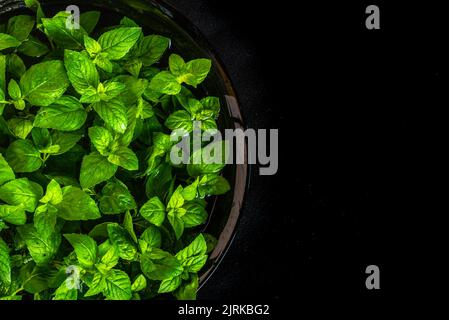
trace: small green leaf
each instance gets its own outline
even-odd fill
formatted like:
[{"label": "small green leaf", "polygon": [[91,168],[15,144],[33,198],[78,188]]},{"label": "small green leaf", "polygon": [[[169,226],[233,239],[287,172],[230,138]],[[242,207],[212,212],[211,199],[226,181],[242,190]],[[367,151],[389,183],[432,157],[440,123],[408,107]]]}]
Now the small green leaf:
[{"label": "small green leaf", "polygon": [[64,55],[64,62],[68,77],[73,86],[80,95],[84,94],[88,88],[92,87],[97,88],[99,81],[99,75],[94,63],[90,59],[86,54],[79,52],[69,50],[65,50]]},{"label": "small green leaf", "polygon": [[132,284],[131,289],[133,292],[137,292],[141,291],[145,289],[147,285],[147,283],[146,279],[144,275],[140,274],[141,275],[138,275]]},{"label": "small green leaf", "polygon": [[47,45],[38,39],[30,35],[28,39],[23,42],[22,43],[17,49],[18,52],[24,55],[32,57],[41,57],[49,52]]},{"label": "small green leaf", "polygon": [[99,43],[94,39],[86,35],[85,37],[84,35],[84,45],[86,49],[87,52],[89,53],[90,57],[94,57],[99,53],[100,53],[102,49]]},{"label": "small green leaf", "polygon": [[32,172],[38,170],[42,166],[42,162],[39,151],[36,148],[29,140],[17,140],[10,144],[6,152],[6,159],[14,171],[18,173],[25,172]]},{"label": "small green leaf", "polygon": [[142,206],[140,210],[140,214],[148,221],[152,223],[157,226],[161,226],[165,219],[165,207],[164,205],[158,197],[154,197],[149,200]]},{"label": "small green leaf", "polygon": [[27,217],[24,209],[22,205],[13,206],[9,205],[0,205],[0,219],[12,224],[17,225],[24,225],[26,222]]},{"label": "small green leaf", "polygon": [[10,35],[14,37],[21,42],[27,39],[34,26],[35,21],[33,17],[26,15],[18,15],[9,19],[7,29],[7,33]]},{"label": "small green leaf", "polygon": [[17,82],[13,79],[11,79],[8,85],[8,93],[10,97],[14,100],[18,100],[21,99],[22,95],[21,90]]},{"label": "small green leaf", "polygon": [[161,93],[170,95],[174,95],[178,94],[181,90],[181,86],[178,82],[175,76],[171,74],[172,73],[165,71],[163,71],[159,73],[150,81],[149,87],[150,89]]},{"label": "small green leaf", "polygon": [[103,33],[98,40],[103,52],[107,53],[109,59],[114,60],[118,60],[124,57],[128,52],[132,48],[139,38],[141,34],[141,28],[137,27],[122,27]]},{"label": "small green leaf", "polygon": [[64,236],[70,243],[74,249],[78,260],[82,267],[91,268],[96,263],[98,256],[98,249],[95,240],[86,235],[80,234],[64,234]]},{"label": "small green leaf", "polygon": [[156,226],[151,225],[150,227],[149,227],[141,234],[140,239],[145,242],[151,247],[158,248],[160,248],[161,244],[161,234],[159,230]]},{"label": "small green leaf", "polygon": [[50,237],[52,233],[56,232],[55,228],[57,220],[57,209],[50,204],[45,204],[38,207],[37,208],[34,214],[34,226],[38,234],[42,235],[44,237]]},{"label": "small green leaf", "polygon": [[124,228],[119,225],[115,223],[112,223],[107,226],[110,242],[118,248],[119,255],[122,259],[127,260],[132,260],[135,258],[137,251],[136,247],[135,247],[129,234]]},{"label": "small green leaf", "polygon": [[40,200],[40,202],[45,203],[49,203],[53,205],[56,205],[63,201],[63,197],[62,190],[60,186],[56,180],[51,180],[47,186],[46,193]]},{"label": "small green leaf", "polygon": [[191,157],[191,160],[187,167],[188,174],[194,177],[201,175],[208,174],[216,174],[220,172],[225,166],[229,155],[229,144],[225,141],[217,141],[211,143],[205,147],[201,149],[194,151]]},{"label": "small green leaf", "polygon": [[75,147],[76,143],[82,138],[82,135],[75,133],[70,133],[58,131],[53,131],[52,135],[51,136],[53,146],[59,146],[58,152],[54,152],[54,153],[59,155],[69,151],[70,150]]},{"label": "small green leaf", "polygon": [[96,272],[92,280],[88,285],[89,285],[89,289],[84,295],[84,297],[88,297],[97,295],[101,293],[105,290],[106,286],[105,275],[104,275],[100,272]]},{"label": "small green leaf", "polygon": [[170,45],[170,41],[168,38],[158,35],[150,35],[142,38],[138,41],[136,45],[130,53],[130,56],[137,58],[141,61],[144,66],[150,66],[159,61],[164,53]]},{"label": "small green leaf", "polygon": [[136,244],[138,241],[137,237],[134,230],[133,220],[129,210],[127,210],[124,217],[123,226],[128,232],[131,237]]},{"label": "small green leaf", "polygon": [[22,59],[16,54],[11,54],[9,55],[8,56],[8,60],[7,69],[16,79],[20,79],[20,78],[26,71],[26,67]]},{"label": "small green leaf", "polygon": [[15,179],[15,175],[12,169],[8,163],[4,158],[2,154],[0,152],[0,185],[2,185],[7,182]]},{"label": "small green leaf", "polygon": [[110,101],[103,101],[92,104],[92,108],[97,112],[101,119],[115,131],[119,133],[124,133],[126,130],[128,121],[127,116],[126,108],[124,104],[118,100],[112,100]]},{"label": "small green leaf", "polygon": [[8,288],[11,283],[11,263],[9,253],[10,250],[7,244],[0,238],[0,284],[4,285]]},{"label": "small green leaf", "polygon": [[56,254],[58,250],[59,246],[61,242],[61,238],[60,234],[55,232],[48,235],[43,235],[37,232],[37,231],[33,225],[28,224],[26,225],[17,227],[17,230],[21,236],[25,241],[28,249],[31,256],[38,266],[46,265],[51,261]]},{"label": "small green leaf", "polygon": [[176,208],[178,209],[173,209],[168,212],[167,217],[175,233],[176,238],[178,241],[181,237],[184,231],[185,226],[182,217],[186,212],[186,210],[182,208]]},{"label": "small green leaf", "polygon": [[19,40],[12,36],[4,33],[0,33],[0,50],[3,50],[9,48],[14,48],[20,45],[21,43]]},{"label": "small green leaf", "polygon": [[207,245],[205,240],[202,234],[199,234],[188,246],[180,251],[176,254],[176,258],[180,261],[183,267],[190,272],[194,273],[199,271],[203,267],[207,260],[207,256],[206,253],[207,249]]},{"label": "small green leaf", "polygon": [[55,206],[58,210],[58,216],[66,220],[72,221],[81,220],[92,220],[100,218],[100,213],[98,208],[94,200],[86,193],[82,190],[76,187],[71,186],[67,186],[62,189],[63,197],[63,201],[59,203]]},{"label": "small green leaf", "polygon": [[21,178],[19,179],[13,180],[6,183],[0,187],[0,199],[10,205],[17,206],[21,206],[28,212],[34,212],[39,200],[42,196],[43,192],[42,187],[38,184],[29,180],[26,178]]},{"label": "small green leaf", "polygon": [[8,120],[8,126],[12,133],[17,137],[21,139],[26,139],[29,134],[33,128],[33,122],[27,119],[17,118],[13,118]]},{"label": "small green leaf", "polygon": [[97,126],[93,126],[88,129],[88,134],[90,139],[92,143],[100,154],[106,157],[109,153],[109,147],[110,145],[113,141],[113,137],[111,133],[106,129],[102,127]]},{"label": "small green leaf", "polygon": [[198,280],[198,276],[195,274],[191,276],[191,281],[183,285],[176,291],[175,295],[178,300],[196,300],[198,287],[199,285]]},{"label": "small green leaf", "polygon": [[173,256],[169,253],[157,248],[151,248],[150,250],[142,254],[140,263],[142,272],[151,280],[164,280],[172,278],[181,275],[183,269],[178,260]]},{"label": "small green leaf", "polygon": [[186,67],[187,75],[183,77],[184,82],[190,85],[195,87],[204,81],[208,74],[211,68],[211,60],[207,59],[198,59],[187,62]]},{"label": "small green leaf", "polygon": [[22,92],[22,96],[33,105],[38,106],[47,106],[55,102],[59,98],[60,98],[69,86],[69,82],[62,61],[53,60],[36,64],[26,71],[20,80],[20,85]]},{"label": "small green leaf", "polygon": [[42,128],[54,129],[64,131],[72,131],[77,130],[82,127],[86,120],[87,114],[82,105],[75,97],[69,96],[63,96],[55,101],[54,103],[46,107],[41,107],[34,120],[34,126]]},{"label": "small green leaf", "polygon": [[68,288],[67,285],[67,281],[63,281],[61,285],[56,289],[55,294],[53,298],[53,300],[77,300],[78,296],[78,292],[76,288]]},{"label": "small green leaf", "polygon": [[169,65],[170,71],[173,75],[177,76],[181,75],[186,72],[186,64],[183,58],[180,56],[176,54],[171,54],[169,58]]},{"label": "small green leaf", "polygon": [[96,265],[97,269],[104,273],[105,273],[114,267],[118,264],[120,258],[118,249],[115,245],[110,245],[108,249],[101,258],[99,263]]},{"label": "small green leaf", "polygon": [[181,284],[182,280],[180,276],[175,276],[177,277],[170,278],[162,281],[158,290],[158,293],[165,293],[172,292],[178,288]]},{"label": "small green leaf", "polygon": [[112,300],[130,300],[132,296],[131,283],[129,277],[124,271],[112,269],[105,276],[105,281],[106,285],[103,292],[107,299]]},{"label": "small green leaf", "polygon": [[42,21],[45,31],[49,38],[56,43],[66,49],[81,50],[83,47],[83,37],[87,34],[83,27],[77,28],[67,28],[67,22],[71,14],[64,11],[57,13],[53,18],[43,18]]},{"label": "small green leaf", "polygon": [[195,202],[191,202],[186,204],[183,207],[186,211],[182,218],[184,225],[184,227],[187,228],[195,227],[199,225],[203,224],[207,221],[208,215],[203,205],[201,205]]},{"label": "small green leaf", "polygon": [[80,174],[80,183],[83,188],[90,188],[100,183],[109,179],[114,175],[117,170],[117,166],[109,162],[107,158],[103,156],[96,152],[91,153],[91,154],[84,156],[81,167]]},{"label": "small green leaf", "polygon": [[165,124],[170,130],[183,129],[187,131],[187,132],[191,132],[193,129],[193,120],[190,114],[187,112],[183,110],[178,110],[180,111],[176,111],[169,116],[166,121]]},{"label": "small green leaf", "polygon": [[103,187],[102,191],[102,195],[100,199],[100,204],[99,204],[101,212],[105,214],[119,214],[124,212],[127,210],[131,210],[137,207],[133,197],[129,191],[125,184],[120,181],[115,179],[114,181],[110,181]]},{"label": "small green leaf", "polygon": [[139,165],[137,156],[135,154],[132,150],[126,147],[119,146],[117,149],[110,153],[108,157],[108,161],[114,164],[122,167],[128,170],[132,171],[137,170]]}]

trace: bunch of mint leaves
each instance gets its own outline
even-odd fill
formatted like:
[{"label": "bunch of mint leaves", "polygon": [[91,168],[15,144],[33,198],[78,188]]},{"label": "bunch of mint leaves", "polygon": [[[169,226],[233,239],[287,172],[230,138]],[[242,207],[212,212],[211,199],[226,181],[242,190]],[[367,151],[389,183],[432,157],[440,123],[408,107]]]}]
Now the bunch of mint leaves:
[{"label": "bunch of mint leaves", "polygon": [[229,183],[220,174],[224,164],[209,164],[173,165],[169,156],[173,143],[170,138],[172,130],[182,128],[192,133],[194,120],[201,121],[201,130],[216,129],[220,108],[220,98],[208,96],[197,99],[191,92],[206,79],[211,67],[211,60],[197,59],[186,62],[179,54],[171,54],[165,67],[161,62],[170,45],[170,39],[159,35],[144,35],[142,28],[125,16],[120,24],[96,31],[101,12],[93,11],[81,13],[80,28],[67,28],[68,13],[60,12],[48,18],[37,0],[26,0],[26,4],[36,15],[16,15],[0,27],[0,300],[34,299],[39,300],[129,300],[150,299],[161,295],[181,299],[195,299],[198,286],[198,273],[204,266],[217,241],[213,236],[199,232],[208,218],[206,198],[230,191]]}]

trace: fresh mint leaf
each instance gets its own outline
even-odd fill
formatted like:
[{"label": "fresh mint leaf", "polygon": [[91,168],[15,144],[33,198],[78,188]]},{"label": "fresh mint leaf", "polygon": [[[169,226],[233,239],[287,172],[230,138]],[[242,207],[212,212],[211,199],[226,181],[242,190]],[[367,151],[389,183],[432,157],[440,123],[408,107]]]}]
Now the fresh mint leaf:
[{"label": "fresh mint leaf", "polygon": [[112,300],[130,300],[132,296],[131,283],[128,275],[124,272],[120,270],[112,269],[105,276],[105,288],[103,292],[107,299]]},{"label": "fresh mint leaf", "polygon": [[181,284],[182,280],[181,276],[176,276],[171,278],[170,278],[162,281],[158,290],[158,293],[165,293],[172,292],[178,288]]},{"label": "fresh mint leaf", "polygon": [[64,220],[75,221],[94,220],[100,218],[100,213],[98,208],[94,200],[86,193],[82,190],[76,187],[71,186],[67,186],[62,189],[62,193],[63,197],[61,202],[55,205],[58,211],[58,216]]},{"label": "fresh mint leaf", "polygon": [[191,132],[193,129],[193,120],[190,114],[187,112],[183,110],[178,110],[180,111],[176,111],[169,116],[165,122],[165,124],[170,130],[183,129],[187,131],[187,132]]},{"label": "fresh mint leaf", "polygon": [[[96,263],[96,268],[102,272],[102,273],[106,273],[113,268],[118,264],[120,258],[118,248],[115,246],[110,244],[109,243],[108,248],[104,254],[102,254],[100,261],[97,265]],[[108,243],[110,242],[105,242]]]},{"label": "fresh mint leaf", "polygon": [[50,204],[45,204],[36,208],[34,215],[34,226],[38,234],[42,235],[44,237],[50,237],[52,233],[56,231],[55,227],[57,222],[57,209]]},{"label": "fresh mint leaf", "polygon": [[86,155],[83,159],[81,167],[80,176],[80,183],[83,188],[89,188],[109,179],[114,175],[117,169],[117,166],[109,162],[107,158],[96,152],[94,152],[89,155]]},{"label": "fresh mint leaf", "polygon": [[30,104],[37,106],[47,106],[55,102],[59,98],[60,98],[69,86],[69,82],[62,62],[57,60],[53,60],[33,65],[32,67],[27,70],[20,80],[20,86],[22,91],[22,95]]},{"label": "fresh mint leaf", "polygon": [[20,45],[21,43],[19,40],[12,36],[4,33],[0,33],[0,50],[2,50],[10,48],[14,48]]},{"label": "fresh mint leaf", "polygon": [[15,175],[11,167],[5,159],[1,153],[0,154],[0,185],[2,185],[7,182],[15,179]]},{"label": "fresh mint leaf", "polygon": [[151,225],[141,234],[140,239],[141,240],[145,242],[149,247],[160,248],[162,243],[162,240],[161,233],[157,227],[152,225]]},{"label": "fresh mint leaf", "polygon": [[163,94],[174,95],[178,94],[181,90],[181,86],[176,77],[171,73],[166,71],[162,71],[152,78],[149,85],[150,89]]},{"label": "fresh mint leaf", "polygon": [[190,281],[186,283],[179,287],[180,288],[176,291],[175,295],[178,300],[196,300],[198,288],[199,286],[198,276],[194,273],[191,277]]},{"label": "fresh mint leaf", "polygon": [[47,45],[38,39],[30,35],[27,40],[23,41],[19,47],[17,49],[18,52],[24,55],[31,57],[41,57],[48,53],[49,49]]},{"label": "fresh mint leaf", "polygon": [[128,210],[136,209],[137,205],[132,195],[125,184],[118,180],[114,180],[109,182],[103,187],[100,199],[99,205],[100,209],[103,214],[119,214],[124,212]]},{"label": "fresh mint leaf", "polygon": [[127,170],[133,171],[138,169],[138,165],[139,165],[137,156],[135,154],[132,150],[126,147],[120,146],[118,148],[111,152],[108,156],[108,161],[118,166],[120,166]]},{"label": "fresh mint leaf", "polygon": [[62,96],[52,104],[46,107],[41,107],[34,120],[34,127],[53,129],[64,131],[72,131],[80,129],[86,121],[87,114],[82,105],[75,97],[69,96]]},{"label": "fresh mint leaf", "polygon": [[141,34],[141,27],[122,27],[103,33],[98,40],[103,52],[107,53],[107,57],[111,60],[118,60],[124,57],[128,52],[132,48],[139,38]]},{"label": "fresh mint leaf", "polygon": [[33,122],[27,119],[16,118],[12,118],[7,121],[9,129],[10,129],[13,134],[17,137],[21,139],[26,139],[29,134],[33,128]]},{"label": "fresh mint leaf", "polygon": [[88,129],[88,134],[90,139],[92,143],[100,154],[103,156],[107,156],[110,152],[109,147],[113,141],[113,137],[111,133],[106,129],[102,127],[97,126],[93,126]]},{"label": "fresh mint leaf", "polygon": [[44,196],[40,200],[40,202],[44,203],[48,203],[54,205],[61,203],[63,199],[63,195],[62,190],[59,184],[56,180],[51,180],[47,186],[46,192]]},{"label": "fresh mint leaf", "polygon": [[43,163],[38,150],[29,140],[17,140],[10,144],[6,152],[6,159],[14,171],[18,173],[29,172],[33,172],[37,170],[41,167]]},{"label": "fresh mint leaf", "polygon": [[183,269],[178,259],[177,260],[174,256],[167,252],[157,248],[151,248],[150,250],[142,254],[140,263],[141,265],[141,269],[145,276],[152,280],[164,280],[172,278],[181,275],[183,271]]},{"label": "fresh mint leaf", "polygon": [[0,199],[10,205],[17,206],[21,206],[28,212],[34,212],[35,209],[39,200],[42,196],[43,192],[42,187],[38,184],[25,178],[21,178],[19,179],[13,180],[6,183],[0,187]]},{"label": "fresh mint leaf", "polygon": [[26,214],[23,206],[21,205],[13,205],[15,206],[7,205],[0,205],[0,219],[8,223],[16,225],[24,225],[26,222]]},{"label": "fresh mint leaf", "polygon": [[138,292],[143,290],[147,287],[147,283],[146,279],[144,275],[140,274],[141,275],[138,275],[132,284],[131,287],[132,292]]},{"label": "fresh mint leaf", "polygon": [[55,294],[53,298],[53,300],[77,300],[78,296],[78,290],[75,288],[71,288],[67,287],[67,281],[63,281],[61,285],[56,289]]},{"label": "fresh mint leaf", "polygon": [[0,238],[0,283],[8,287],[11,283],[11,265],[10,258],[9,254],[10,250],[7,244]]},{"label": "fresh mint leaf", "polygon": [[129,55],[142,61],[142,65],[147,67],[152,65],[158,62],[168,48],[170,44],[170,40],[165,37],[157,35],[150,35],[140,39]]},{"label": "fresh mint leaf", "polygon": [[206,250],[207,252],[207,245],[203,235],[200,234],[185,248],[180,251],[176,254],[176,258],[180,261],[183,268],[189,272],[194,273],[198,272],[204,265],[207,260]]},{"label": "fresh mint leaf", "polygon": [[182,218],[185,228],[190,228],[198,226],[203,224],[207,221],[208,215],[206,210],[204,206],[196,202],[190,202],[186,204],[183,207],[186,211]]},{"label": "fresh mint leaf", "polygon": [[61,238],[60,234],[56,232],[52,233],[48,236],[43,235],[38,232],[33,225],[28,224],[26,225],[17,227],[17,230],[22,238],[24,239],[29,252],[35,263],[39,266],[47,265],[53,258],[56,254],[58,249],[61,242]]},{"label": "fresh mint leaf", "polygon": [[101,119],[115,131],[119,133],[124,133],[127,127],[127,114],[125,105],[121,102],[117,100],[113,100],[109,101],[102,101],[92,104],[92,108],[97,112]]},{"label": "fresh mint leaf", "polygon": [[14,78],[19,79],[26,71],[26,67],[22,59],[16,54],[9,54],[7,60],[7,68],[8,72],[10,72]]},{"label": "fresh mint leaf", "polygon": [[112,223],[107,226],[110,241],[113,245],[117,247],[119,255],[122,259],[127,260],[132,260],[136,257],[137,250],[128,232],[124,228],[119,225],[115,223]]},{"label": "fresh mint leaf", "polygon": [[161,226],[165,219],[165,207],[161,200],[157,197],[154,197],[149,200],[141,207],[140,212],[141,216],[151,223],[157,226]]},{"label": "fresh mint leaf", "polygon": [[89,53],[90,57],[94,58],[97,54],[101,52],[102,49],[100,44],[94,39],[86,35],[85,37],[84,35],[84,45],[86,49],[87,52]]},{"label": "fresh mint leaf", "polygon": [[78,93],[82,95],[86,92],[87,89],[92,87],[97,88],[99,81],[99,75],[94,63],[90,59],[86,54],[79,52],[69,50],[65,50],[64,57],[64,61],[65,67],[67,71],[67,75],[71,83]]},{"label": "fresh mint leaf", "polygon": [[45,32],[50,39],[60,46],[66,49],[79,50],[83,49],[83,37],[87,34],[83,27],[77,28],[67,28],[66,24],[70,14],[64,11],[58,13],[52,18],[43,18],[42,23],[44,27]]},{"label": "fresh mint leaf", "polygon": [[13,17],[9,19],[7,27],[7,33],[12,36],[14,37],[21,42],[27,39],[34,26],[36,20],[32,17],[27,15],[19,15]]},{"label": "fresh mint leaf", "polygon": [[80,234],[64,234],[64,238],[71,244],[75,251],[79,264],[85,268],[89,268],[93,267],[97,260],[98,256],[98,248],[95,240],[90,237],[86,235]]}]

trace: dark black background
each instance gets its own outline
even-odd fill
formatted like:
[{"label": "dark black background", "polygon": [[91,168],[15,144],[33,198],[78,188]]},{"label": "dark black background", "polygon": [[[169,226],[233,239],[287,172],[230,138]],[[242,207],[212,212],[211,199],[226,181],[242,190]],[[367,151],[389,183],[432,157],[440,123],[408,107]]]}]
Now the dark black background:
[{"label": "dark black background", "polygon": [[[439,165],[444,152],[445,110],[448,105],[448,26],[443,5],[435,3],[342,1],[316,1],[309,3],[285,1],[244,3],[236,0],[178,0],[170,2],[203,32],[225,64],[237,90],[248,128],[280,128],[280,169],[275,177],[260,177],[254,167],[246,203],[235,240],[227,256],[212,278],[200,291],[200,299],[265,300],[286,302],[299,298],[353,299],[357,301],[390,300],[406,295],[423,295],[424,289],[441,283],[443,266],[438,260],[441,254],[436,249],[445,238],[440,219],[444,211],[433,207],[440,194],[438,181],[445,179]],[[365,268],[371,264],[379,265],[381,272],[381,291],[368,291],[365,287]],[[381,30],[365,29],[365,8],[370,4],[379,5],[381,15]]]}]

